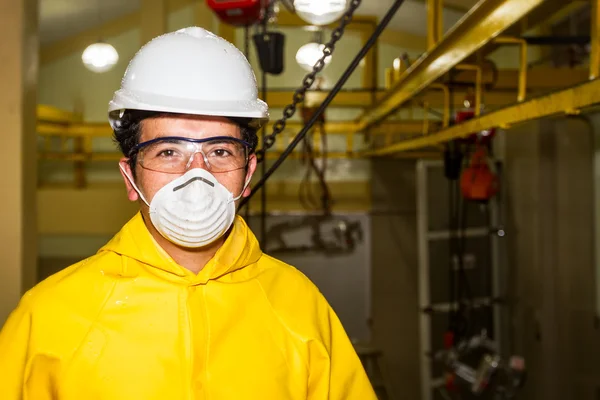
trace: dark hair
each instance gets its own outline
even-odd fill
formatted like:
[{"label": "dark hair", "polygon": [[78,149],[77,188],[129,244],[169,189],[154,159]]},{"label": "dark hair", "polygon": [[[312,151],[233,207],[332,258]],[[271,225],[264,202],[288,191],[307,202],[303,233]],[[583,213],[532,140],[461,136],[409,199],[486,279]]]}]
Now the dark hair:
[{"label": "dark hair", "polygon": [[[115,115],[115,121],[113,129],[114,135],[114,139],[123,155],[130,158],[129,163],[134,174],[135,174],[136,154],[133,150],[140,140],[142,121],[146,119],[166,115],[178,115],[176,114],[152,111],[132,110],[126,110],[119,119],[119,111],[114,111]],[[230,120],[240,127],[241,138],[250,144],[250,155],[254,152],[258,144],[257,129],[251,126],[251,120],[247,118],[243,118],[231,117]]]}]

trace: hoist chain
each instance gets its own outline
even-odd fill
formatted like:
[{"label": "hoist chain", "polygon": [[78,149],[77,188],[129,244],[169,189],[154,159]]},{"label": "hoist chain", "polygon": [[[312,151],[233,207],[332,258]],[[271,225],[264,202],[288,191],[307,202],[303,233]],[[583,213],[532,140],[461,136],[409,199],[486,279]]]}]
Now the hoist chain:
[{"label": "hoist chain", "polygon": [[323,55],[315,64],[312,71],[305,76],[302,82],[302,86],[294,92],[292,103],[287,105],[284,109],[282,118],[275,122],[272,133],[265,136],[263,148],[256,151],[258,162],[264,161],[265,152],[273,146],[278,135],[285,130],[287,120],[295,114],[298,104],[304,101],[307,90],[311,88],[316,78],[316,75],[325,67],[325,59],[333,54],[336,44],[342,37],[346,27],[352,20],[354,13],[361,4],[362,0],[350,0],[350,5],[348,9],[341,18],[339,26],[332,32],[330,41],[324,45]]}]

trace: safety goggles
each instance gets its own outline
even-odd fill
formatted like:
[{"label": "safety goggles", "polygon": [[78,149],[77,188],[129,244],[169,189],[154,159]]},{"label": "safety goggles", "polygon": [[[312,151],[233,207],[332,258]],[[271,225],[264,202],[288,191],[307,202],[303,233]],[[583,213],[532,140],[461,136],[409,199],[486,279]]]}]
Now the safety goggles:
[{"label": "safety goggles", "polygon": [[201,154],[207,170],[214,173],[220,173],[245,168],[248,162],[250,148],[250,144],[243,140],[226,136],[220,136],[202,139],[193,139],[182,137],[163,137],[140,143],[133,148],[131,155],[137,154],[137,161],[143,168],[159,172],[179,174],[187,171],[192,163],[196,154]]}]

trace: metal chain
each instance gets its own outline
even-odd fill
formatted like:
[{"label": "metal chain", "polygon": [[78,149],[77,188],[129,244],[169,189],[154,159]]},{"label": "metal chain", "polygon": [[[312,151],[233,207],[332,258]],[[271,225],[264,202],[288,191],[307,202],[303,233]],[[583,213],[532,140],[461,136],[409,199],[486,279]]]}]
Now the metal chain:
[{"label": "metal chain", "polygon": [[264,147],[256,151],[258,162],[264,161],[265,152],[274,145],[276,137],[285,130],[287,120],[295,114],[298,104],[303,102],[307,91],[313,85],[317,74],[325,67],[325,59],[334,53],[336,43],[342,38],[346,27],[351,21],[355,12],[361,4],[362,0],[350,0],[350,5],[348,9],[341,18],[339,26],[332,32],[330,41],[324,46],[323,55],[315,64],[312,71],[305,76],[302,82],[302,86],[294,92],[292,103],[287,105],[284,109],[282,118],[275,122],[272,133],[264,137]]}]

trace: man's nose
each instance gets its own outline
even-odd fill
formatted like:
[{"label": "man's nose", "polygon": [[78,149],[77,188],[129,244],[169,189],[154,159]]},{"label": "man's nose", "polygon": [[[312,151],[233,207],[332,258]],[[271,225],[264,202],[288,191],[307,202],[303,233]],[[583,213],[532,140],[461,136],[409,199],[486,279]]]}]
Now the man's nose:
[{"label": "man's nose", "polygon": [[209,166],[202,152],[198,151],[192,155],[189,164],[188,170],[190,169],[199,168],[207,170],[209,170]]}]

